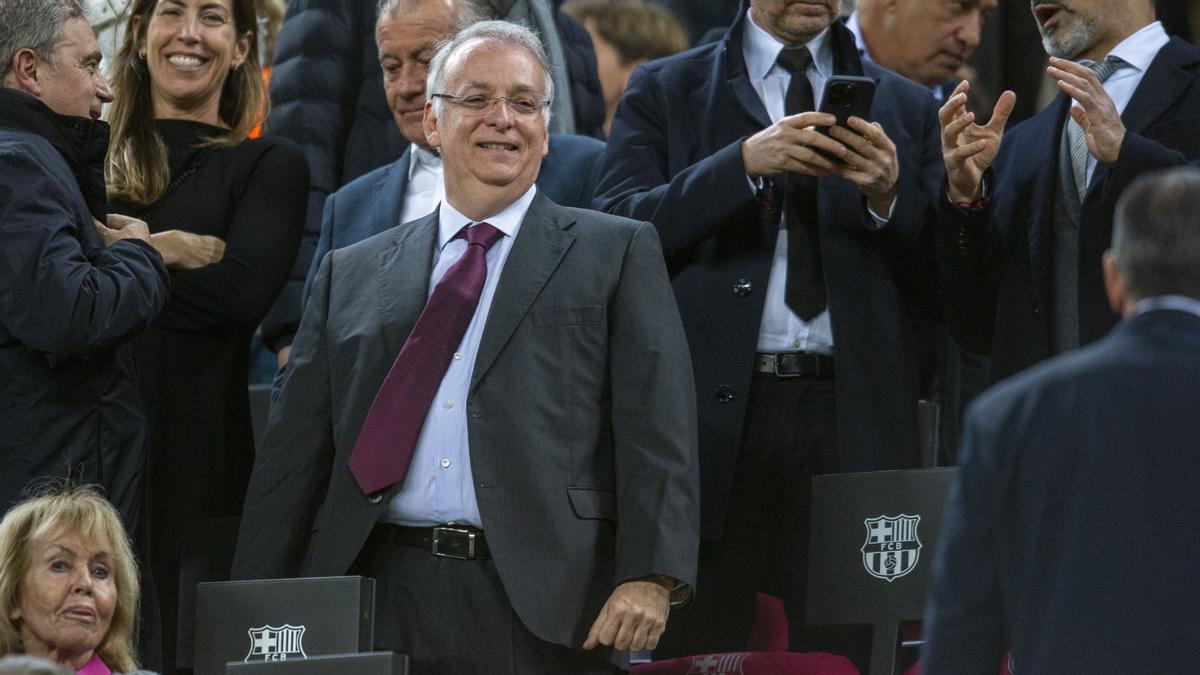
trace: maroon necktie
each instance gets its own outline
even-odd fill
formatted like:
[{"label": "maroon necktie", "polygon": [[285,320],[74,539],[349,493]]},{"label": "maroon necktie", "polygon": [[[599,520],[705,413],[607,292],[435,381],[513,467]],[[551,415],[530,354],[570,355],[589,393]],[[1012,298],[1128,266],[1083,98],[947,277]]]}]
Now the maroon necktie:
[{"label": "maroon necktie", "polygon": [[366,495],[404,480],[429,408],[436,392],[476,310],[487,275],[486,251],[504,234],[488,223],[480,223],[472,227],[465,227],[454,236],[466,238],[468,246],[458,261],[448,269],[434,290],[373,401],[349,459],[349,469]]}]

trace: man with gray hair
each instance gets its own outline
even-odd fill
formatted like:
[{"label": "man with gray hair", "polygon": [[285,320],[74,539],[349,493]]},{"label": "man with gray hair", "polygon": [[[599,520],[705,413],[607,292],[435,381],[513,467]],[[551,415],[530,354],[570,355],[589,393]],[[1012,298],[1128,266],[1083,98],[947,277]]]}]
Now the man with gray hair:
[{"label": "man with gray hair", "polygon": [[233,568],[235,578],[360,574],[376,578],[376,646],[411,655],[414,673],[610,673],[628,666],[627,650],[654,649],[672,604],[691,596],[698,544],[698,484],[694,393],[687,347],[653,224],[555,205],[535,184],[548,143],[549,107],[554,91],[541,45],[529,29],[492,20],[472,25],[438,50],[430,65],[423,122],[425,137],[444,163],[445,198],[434,213],[326,255],[315,277],[287,373],[252,474]]},{"label": "man with gray hair", "polygon": [[[379,6],[375,35],[386,103],[402,136],[411,144],[396,161],[373,170],[344,186],[326,200],[319,236],[305,287],[304,300],[324,256],[332,249],[347,246],[395,226],[429,214],[445,198],[442,159],[426,139],[423,123],[428,66],[437,45],[453,36],[455,29],[482,20],[475,0],[384,0]],[[543,166],[552,168],[538,173],[537,185],[550,199],[563,206],[589,206],[592,197],[604,143],[589,137],[551,133]],[[293,309],[297,328],[303,303],[298,301]],[[286,332],[289,344],[296,328]],[[287,346],[279,352],[285,356],[291,350]]]},{"label": "man with gray hair", "polygon": [[0,402],[0,512],[7,509],[30,483],[50,478],[102,484],[132,533],[136,532],[145,425],[127,341],[156,317],[168,295],[168,277],[162,258],[150,245],[146,223],[106,212],[103,165],[108,137],[108,126],[99,120],[102,104],[112,99],[107,82],[99,70],[101,55],[80,0],[0,0],[0,184]]},{"label": "man with gray hair", "polygon": [[1116,208],[1111,250],[1104,254],[1103,271],[1109,307],[1124,318],[1106,338],[1007,380],[981,396],[968,412],[962,449],[964,464],[952,496],[934,565],[934,579],[925,618],[926,638],[922,669],[927,673],[994,673],[1004,651],[1009,650],[1017,673],[1194,673],[1200,644],[1200,617],[1194,608],[1200,585],[1194,566],[1200,557],[1200,539],[1194,532],[1200,513],[1200,414],[1200,170],[1188,167],[1147,174],[1127,188]]}]

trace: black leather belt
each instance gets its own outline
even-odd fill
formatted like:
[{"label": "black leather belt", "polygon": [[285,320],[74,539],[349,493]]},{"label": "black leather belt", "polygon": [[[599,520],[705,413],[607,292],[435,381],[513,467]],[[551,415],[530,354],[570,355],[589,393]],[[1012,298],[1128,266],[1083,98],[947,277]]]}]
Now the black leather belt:
[{"label": "black leather belt", "polygon": [[409,527],[379,522],[374,529],[388,541],[429,551],[435,556],[465,560],[484,559],[490,558],[490,550],[482,530],[466,525],[447,525],[431,527]]},{"label": "black leather belt", "polygon": [[818,379],[832,379],[834,375],[834,356],[808,352],[785,352],[781,353],[757,353],[755,364],[755,372],[770,373],[782,378],[804,377]]}]

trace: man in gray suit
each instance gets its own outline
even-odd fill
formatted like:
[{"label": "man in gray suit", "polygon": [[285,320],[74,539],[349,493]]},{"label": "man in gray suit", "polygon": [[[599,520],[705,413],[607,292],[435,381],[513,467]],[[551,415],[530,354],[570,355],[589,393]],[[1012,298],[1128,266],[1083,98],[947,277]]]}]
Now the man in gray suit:
[{"label": "man in gray suit", "polygon": [[610,672],[628,666],[625,651],[654,648],[672,603],[691,596],[698,542],[698,487],[694,393],[688,352],[653,225],[558,205],[539,194],[534,183],[547,147],[547,107],[553,93],[541,45],[529,30],[504,22],[483,22],[466,29],[439,51],[430,66],[424,124],[428,140],[443,156],[446,198],[435,213],[327,255],[315,278],[287,375],[251,479],[234,568],[235,578],[358,573],[377,579],[376,646],[412,655],[414,673],[529,672]]}]

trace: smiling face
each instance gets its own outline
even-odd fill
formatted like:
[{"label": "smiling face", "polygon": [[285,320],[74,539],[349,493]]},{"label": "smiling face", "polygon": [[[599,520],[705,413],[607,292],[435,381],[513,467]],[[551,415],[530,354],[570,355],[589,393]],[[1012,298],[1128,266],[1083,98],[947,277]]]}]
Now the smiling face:
[{"label": "smiling face", "polygon": [[[185,119],[220,125],[219,108],[222,87],[232,71],[245,61],[250,50],[251,37],[249,32],[237,32],[231,0],[158,0],[148,21],[141,47],[145,54],[151,81],[151,97],[156,118]],[[140,17],[134,17],[135,31],[140,29]]]},{"label": "smiling face", "polygon": [[805,44],[836,20],[840,11],[840,0],[751,0],[752,17],[756,24],[788,46],[799,46]]},{"label": "smiling face", "polygon": [[117,592],[112,554],[105,548],[84,540],[75,530],[68,530],[55,535],[36,539],[31,544],[30,565],[22,580],[17,606],[10,610],[9,618],[20,623],[22,647],[26,653],[80,668],[108,633],[117,599]]},{"label": "smiling face", "polygon": [[426,80],[430,60],[437,45],[452,34],[455,21],[454,6],[452,0],[439,0],[423,4],[413,11],[400,16],[388,16],[380,19],[375,31],[387,102],[398,127],[407,140],[428,150],[423,125]]},{"label": "smiling face", "polygon": [[[520,115],[502,101],[477,114],[445,100],[439,117],[427,103],[425,118],[425,132],[430,145],[440,149],[443,158],[447,199],[461,212],[473,218],[486,217],[514,202],[532,186],[537,177],[542,159],[548,151],[548,137],[544,106],[531,115]],[[451,55],[447,61],[444,91],[438,92],[458,97],[526,97],[542,101],[546,92],[545,76],[537,60],[522,47],[494,41],[471,42]]]},{"label": "smiling face", "polygon": [[82,18],[69,19],[63,26],[62,40],[55,49],[54,62],[45,64],[44,74],[39,75],[40,98],[46,105],[59,114],[83,117],[100,118],[103,104],[113,99],[107,80],[100,71],[101,53],[89,24]]},{"label": "smiling face", "polygon": [[882,65],[928,87],[948,83],[979,45],[983,23],[995,12],[998,0],[893,0],[886,3],[886,20],[882,26],[883,34],[868,40],[873,58]]}]

